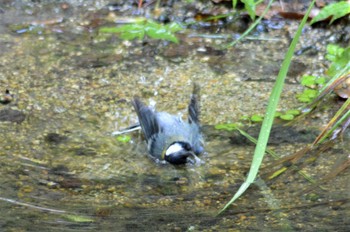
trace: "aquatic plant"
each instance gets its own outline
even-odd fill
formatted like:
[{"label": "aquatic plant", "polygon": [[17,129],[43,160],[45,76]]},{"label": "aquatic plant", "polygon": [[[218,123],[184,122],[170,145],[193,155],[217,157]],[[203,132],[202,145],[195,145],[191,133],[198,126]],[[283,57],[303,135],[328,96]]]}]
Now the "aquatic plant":
[{"label": "aquatic plant", "polygon": [[99,29],[99,32],[104,33],[115,33],[119,35],[122,39],[127,40],[132,40],[137,38],[141,40],[147,36],[153,39],[158,39],[170,41],[175,43],[179,42],[177,36],[176,38],[175,33],[183,29],[181,25],[175,22],[173,22],[164,25],[156,22],[150,19],[142,18],[136,18],[130,22],[130,23],[117,27],[103,27]]},{"label": "aquatic plant", "polygon": [[[298,171],[298,173],[304,176],[312,185],[307,191],[311,190],[316,186],[321,187],[320,184],[330,180],[349,167],[350,167],[350,158],[339,164],[330,172],[318,181],[313,180],[299,169],[297,164],[301,162],[301,158],[306,154],[310,154],[312,158],[302,162],[303,165],[311,164],[323,152],[334,145],[335,139],[340,137],[350,125],[350,97],[346,95],[347,99],[341,107],[323,130],[317,137],[312,144],[304,147],[296,153],[280,159],[271,165],[268,169],[275,167],[279,164],[282,164],[282,168],[271,171],[264,176],[268,180],[274,179],[291,168]],[[221,213],[243,194],[245,190],[249,187],[251,183],[255,182],[263,156],[266,150],[266,143],[268,139],[270,130],[272,123],[272,119],[271,115],[275,114],[275,108],[270,107],[277,105],[281,88],[290,63],[294,47],[304,23],[305,23],[305,16],[298,29],[297,33],[288,51],[277,79],[273,90],[269,100],[269,103],[262,127],[256,147],[251,167],[246,180],[232,198],[219,213]],[[305,112],[310,112],[323,98],[334,90],[338,86],[350,79],[350,51],[349,47],[344,49],[332,45],[327,47],[328,52],[327,57],[333,62],[327,72],[327,74],[332,75],[331,79],[322,89],[318,95],[316,94],[314,101],[307,106]],[[307,76],[302,79],[302,84],[309,87],[316,84],[324,84],[326,78],[319,78],[311,76]],[[247,139],[249,135],[246,135],[239,130]],[[283,165],[287,162],[288,166]],[[218,128],[224,128],[222,125]],[[290,113],[298,113],[293,111]]]},{"label": "aquatic plant", "polygon": [[272,126],[276,112],[277,107],[282,91],[285,79],[287,75],[288,71],[294,52],[297,43],[300,37],[303,28],[306,22],[311,10],[315,3],[315,0],[313,0],[308,9],[302,20],[285,56],[285,57],[270,96],[267,108],[260,132],[259,136],[253,157],[249,172],[245,181],[231,199],[219,212],[219,214],[226,210],[229,206],[243,194],[256,179],[259,170],[267,148],[267,144]]}]

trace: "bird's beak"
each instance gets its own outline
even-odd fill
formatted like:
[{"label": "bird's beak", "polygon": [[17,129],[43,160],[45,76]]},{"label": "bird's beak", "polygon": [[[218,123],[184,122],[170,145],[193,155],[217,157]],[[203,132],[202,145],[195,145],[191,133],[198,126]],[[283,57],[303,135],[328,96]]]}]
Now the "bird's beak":
[{"label": "bird's beak", "polygon": [[187,162],[193,165],[201,164],[202,162],[202,160],[196,156],[194,152],[190,152],[188,157],[187,158]]}]

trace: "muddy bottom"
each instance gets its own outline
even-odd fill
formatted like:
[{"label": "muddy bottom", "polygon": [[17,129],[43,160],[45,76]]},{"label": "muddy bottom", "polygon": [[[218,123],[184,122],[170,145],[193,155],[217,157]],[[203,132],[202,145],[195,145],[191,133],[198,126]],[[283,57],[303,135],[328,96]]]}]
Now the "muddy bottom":
[{"label": "muddy bottom", "polygon": [[[216,34],[210,29],[193,27],[178,34],[180,44],[150,39],[125,41],[114,35],[102,35],[98,33],[99,22],[108,23],[107,17],[116,6],[120,15],[128,15],[133,8],[127,8],[128,4],[113,4],[108,1],[87,1],[83,3],[68,0],[67,5],[47,2],[35,3],[21,3],[17,1],[0,6],[0,97],[0,145],[0,231],[233,231],[330,230],[345,231],[349,227],[349,172],[345,171],[336,178],[310,189],[311,183],[297,171],[291,169],[272,181],[265,178],[271,171],[270,167],[261,170],[262,180],[255,184],[225,212],[216,217],[219,211],[232,197],[247,176],[255,146],[238,132],[215,130],[216,124],[241,122],[245,130],[256,138],[261,125],[241,120],[244,116],[264,113],[268,98],[291,37],[298,25],[297,21],[284,20],[280,28],[274,29],[265,21],[263,26],[268,29],[256,33],[257,39],[245,41],[233,48],[223,49],[226,39],[197,35],[204,32],[209,35]],[[206,153],[200,157],[203,162],[199,165],[174,166],[158,163],[148,157],[145,142],[138,131],[130,133],[130,141],[121,142],[111,133],[137,123],[137,117],[129,102],[136,95],[159,110],[185,116],[193,82],[197,82],[201,87],[201,119]],[[336,40],[339,28],[313,28],[306,26],[298,50],[312,45],[312,52],[301,53],[294,59],[279,106],[280,112],[302,106],[294,96],[304,89],[298,82],[303,74],[322,75],[326,64],[324,59],[325,45]],[[326,109],[319,109],[291,126],[276,124],[268,147],[282,157],[293,154],[311,143],[341,104],[336,98],[329,97]],[[296,166],[313,180],[320,180],[346,159],[349,149],[349,136],[323,152],[312,151]],[[274,159],[267,154],[263,167],[273,163]],[[233,33],[230,28],[221,28],[223,33]]]}]

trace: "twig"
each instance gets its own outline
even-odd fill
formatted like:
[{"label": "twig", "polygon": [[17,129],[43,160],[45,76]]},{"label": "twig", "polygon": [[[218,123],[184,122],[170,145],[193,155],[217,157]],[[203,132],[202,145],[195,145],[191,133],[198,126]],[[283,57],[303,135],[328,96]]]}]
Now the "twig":
[{"label": "twig", "polygon": [[67,213],[67,212],[63,210],[59,210],[47,208],[33,205],[26,203],[20,202],[12,199],[0,197],[0,200],[13,204],[23,206],[30,208],[48,212],[62,214]]}]

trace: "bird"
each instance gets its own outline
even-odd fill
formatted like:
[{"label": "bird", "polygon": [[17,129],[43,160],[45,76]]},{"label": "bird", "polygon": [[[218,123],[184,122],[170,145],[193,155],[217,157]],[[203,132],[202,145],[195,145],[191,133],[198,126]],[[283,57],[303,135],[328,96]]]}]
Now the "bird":
[{"label": "bird", "polygon": [[133,97],[132,104],[136,113],[144,136],[147,144],[147,148],[149,155],[159,161],[165,161],[174,165],[179,165],[189,163],[193,164],[200,160],[197,156],[204,152],[203,141],[201,130],[199,117],[200,113],[199,104],[199,97],[200,88],[195,82],[188,107],[188,120],[184,121],[181,117],[164,112],[159,112],[145,105],[138,97]]}]

